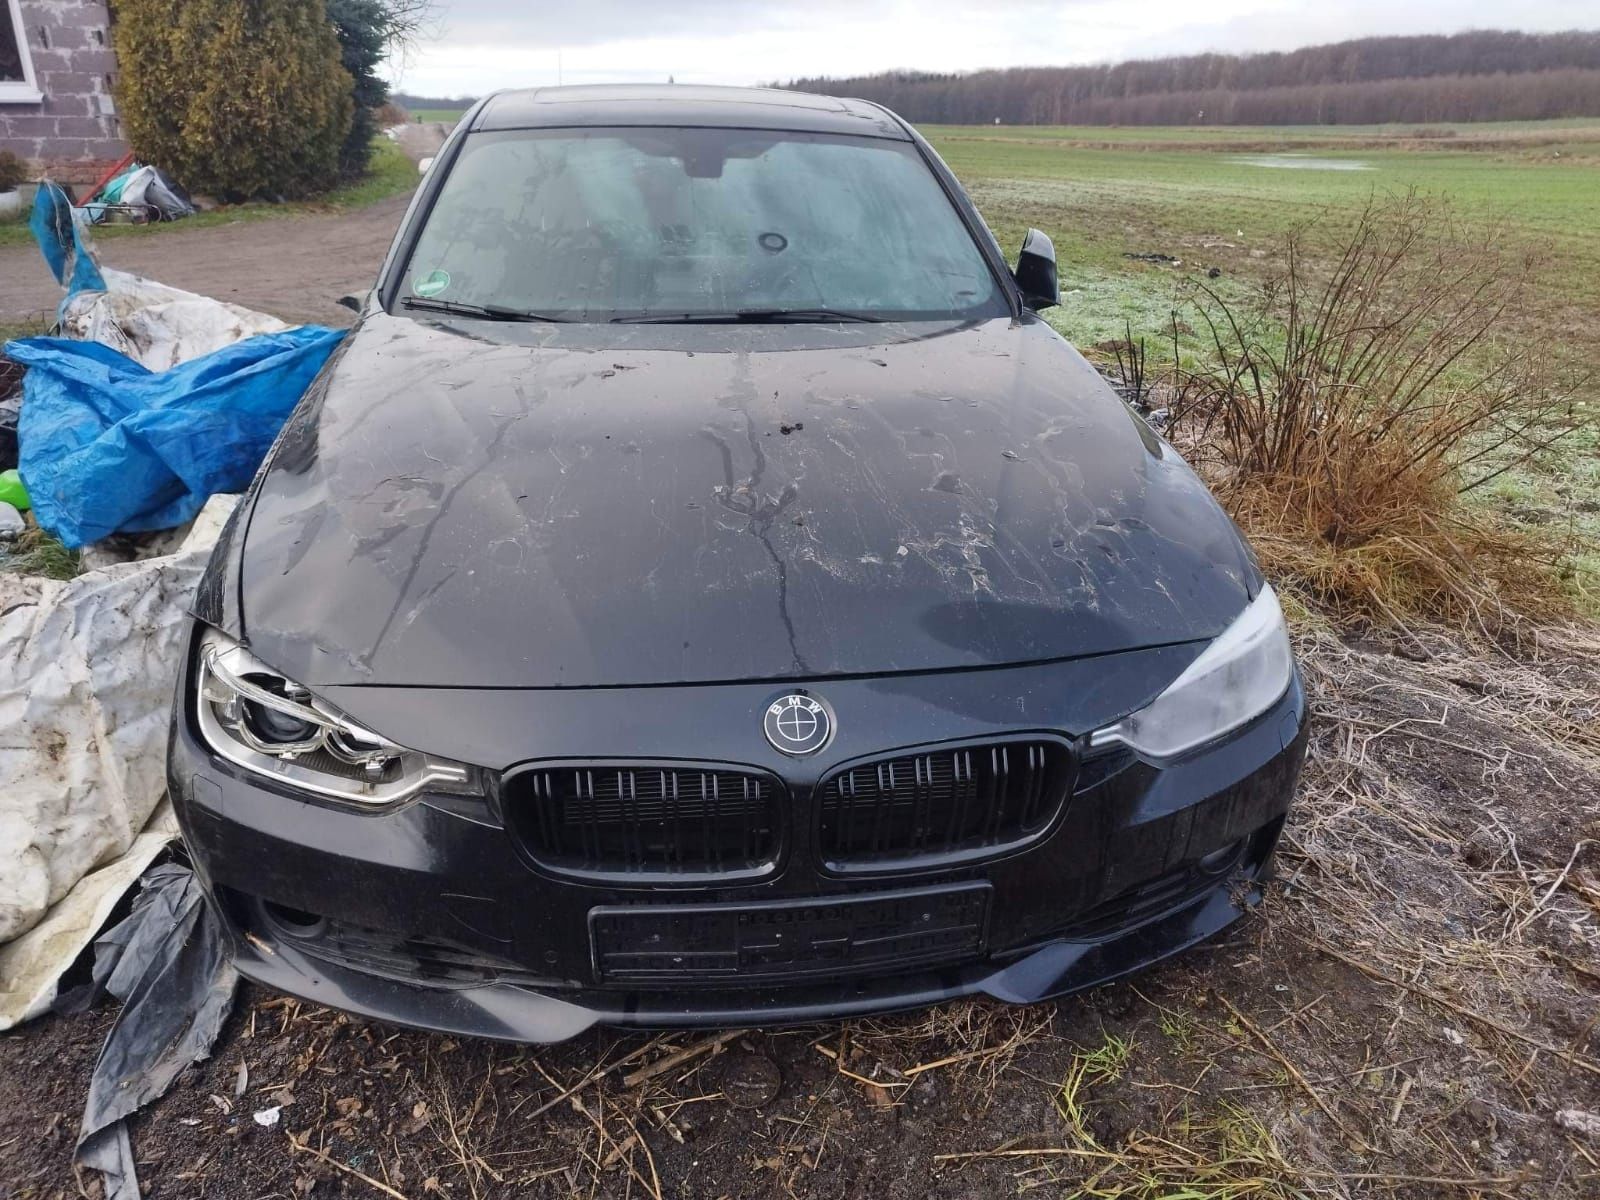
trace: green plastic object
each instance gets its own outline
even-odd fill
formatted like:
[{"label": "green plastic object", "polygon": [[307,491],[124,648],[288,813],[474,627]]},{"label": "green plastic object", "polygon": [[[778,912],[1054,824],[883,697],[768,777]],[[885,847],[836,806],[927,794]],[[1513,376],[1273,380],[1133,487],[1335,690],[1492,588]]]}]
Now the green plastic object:
[{"label": "green plastic object", "polygon": [[0,502],[7,502],[20,511],[28,510],[31,506],[28,493],[17,470],[13,468],[0,472]]}]

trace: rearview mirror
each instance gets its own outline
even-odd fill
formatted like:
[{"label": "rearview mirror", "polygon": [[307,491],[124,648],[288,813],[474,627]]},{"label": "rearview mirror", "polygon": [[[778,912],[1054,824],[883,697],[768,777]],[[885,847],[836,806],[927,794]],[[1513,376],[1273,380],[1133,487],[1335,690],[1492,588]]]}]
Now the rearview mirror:
[{"label": "rearview mirror", "polygon": [[1014,277],[1027,308],[1036,312],[1059,304],[1059,290],[1056,257],[1052,240],[1038,229],[1029,229],[1020,251],[1014,273]]},{"label": "rearview mirror", "polygon": [[418,175],[425,175],[428,171],[434,161],[434,156],[427,156],[420,159],[417,164]]}]

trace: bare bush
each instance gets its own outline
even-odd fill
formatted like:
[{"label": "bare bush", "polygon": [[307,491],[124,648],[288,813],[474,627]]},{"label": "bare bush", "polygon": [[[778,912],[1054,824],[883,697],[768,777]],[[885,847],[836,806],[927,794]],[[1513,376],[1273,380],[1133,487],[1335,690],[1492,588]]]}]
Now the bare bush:
[{"label": "bare bush", "polygon": [[398,125],[410,124],[412,118],[410,112],[404,107],[392,100],[388,100],[375,111],[375,122],[379,128],[387,128]]},{"label": "bare bush", "polygon": [[1525,302],[1540,259],[1506,247],[1493,231],[1464,227],[1443,203],[1413,194],[1370,203],[1323,270],[1306,253],[1303,233],[1288,238],[1284,271],[1248,306],[1231,303],[1205,282],[1197,282],[1194,306],[1213,352],[1201,367],[1174,369],[1173,427],[1267,560],[1343,611],[1368,616],[1434,615],[1488,629],[1512,610],[1547,609],[1557,595],[1562,546],[1502,527],[1461,497],[1540,454],[1572,431],[1571,389],[1546,344],[1503,337],[1504,320]]}]

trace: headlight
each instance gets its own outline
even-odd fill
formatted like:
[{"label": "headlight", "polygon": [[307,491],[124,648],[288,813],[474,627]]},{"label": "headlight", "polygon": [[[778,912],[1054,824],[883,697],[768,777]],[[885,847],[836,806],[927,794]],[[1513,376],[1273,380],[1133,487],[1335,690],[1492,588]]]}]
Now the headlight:
[{"label": "headlight", "polygon": [[393,805],[425,789],[478,793],[482,784],[474,768],[400,747],[359,725],[300,685],[271,669],[237,643],[211,629],[201,638],[196,711],[200,731],[213,753],[249,771],[317,794],[372,807]]},{"label": "headlight", "polygon": [[1152,759],[1170,759],[1237,729],[1270,708],[1286,692],[1293,674],[1293,658],[1284,619],[1273,589],[1264,585],[1257,598],[1187,669],[1148,706],[1091,736],[1091,746],[1121,743]]}]

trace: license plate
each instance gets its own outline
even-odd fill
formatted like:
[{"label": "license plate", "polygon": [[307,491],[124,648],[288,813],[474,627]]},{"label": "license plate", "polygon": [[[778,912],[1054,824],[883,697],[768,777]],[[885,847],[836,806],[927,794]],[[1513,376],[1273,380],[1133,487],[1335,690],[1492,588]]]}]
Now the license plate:
[{"label": "license plate", "polygon": [[794,978],[950,963],[978,956],[984,948],[991,887],[980,883],[942,888],[754,904],[610,906],[590,910],[591,945],[597,974],[602,980],[652,982]]}]

